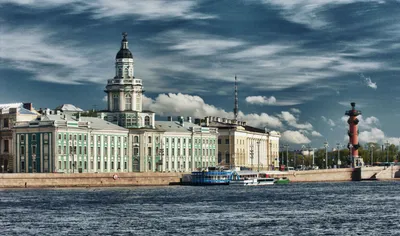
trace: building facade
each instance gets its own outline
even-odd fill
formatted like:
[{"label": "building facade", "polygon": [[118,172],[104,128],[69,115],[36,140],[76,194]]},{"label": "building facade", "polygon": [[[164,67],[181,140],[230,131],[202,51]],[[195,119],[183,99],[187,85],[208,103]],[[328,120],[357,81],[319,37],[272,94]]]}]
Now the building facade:
[{"label": "building facade", "polygon": [[108,79],[105,91],[107,95],[107,110],[99,114],[101,118],[110,122],[126,128],[147,128],[154,129],[155,120],[155,116],[154,112],[142,110],[143,96],[144,91],[143,89],[142,80],[134,76],[134,63],[133,56],[128,47],[127,33],[123,33],[123,37],[120,49],[117,54],[115,60],[115,75],[113,79]]},{"label": "building facade", "polygon": [[109,122],[125,128],[129,129],[129,150],[132,160],[132,171],[148,172],[151,171],[191,171],[216,164],[216,158],[217,148],[216,142],[218,134],[217,129],[213,128],[206,128],[193,124],[190,120],[184,121],[183,117],[179,117],[177,121],[155,121],[155,113],[147,110],[143,110],[143,84],[141,79],[135,77],[134,72],[134,63],[133,56],[128,47],[127,33],[123,33],[123,38],[121,42],[121,46],[115,58],[115,75],[113,79],[108,79],[105,91],[107,95],[107,110],[97,113],[99,117]]},{"label": "building facade", "polygon": [[14,150],[15,144],[13,137],[13,128],[15,122],[28,121],[37,117],[38,113],[33,109],[31,103],[13,103],[11,104],[0,104],[0,173],[9,172],[14,172],[13,165],[15,154]]},{"label": "building facade", "polygon": [[100,119],[91,117],[76,117],[61,113],[47,114],[40,115],[40,118],[29,121],[16,123],[13,136],[15,143],[15,157],[14,168],[15,172],[24,173],[46,173],[53,172],[74,173],[105,172],[129,172],[134,168],[132,158],[130,158],[128,150],[128,130]]},{"label": "building facade", "polygon": [[214,117],[205,117],[202,123],[198,120],[204,127],[213,127],[218,128],[219,132],[218,145],[218,164],[228,168],[237,167],[244,167],[263,170],[273,170],[279,168],[279,145],[280,133],[275,131],[269,131],[256,128],[247,125],[246,122],[237,121],[224,118]]}]

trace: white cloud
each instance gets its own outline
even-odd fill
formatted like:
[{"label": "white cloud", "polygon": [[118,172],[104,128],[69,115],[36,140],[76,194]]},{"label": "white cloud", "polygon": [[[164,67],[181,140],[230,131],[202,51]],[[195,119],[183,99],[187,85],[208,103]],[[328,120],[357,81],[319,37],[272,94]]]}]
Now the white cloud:
[{"label": "white cloud", "polygon": [[296,108],[292,108],[289,110],[293,113],[299,114],[302,112],[298,109]]},{"label": "white cloud", "polygon": [[[35,80],[64,84],[80,84],[88,82],[96,82],[100,81],[104,83],[104,78],[99,78],[99,75],[107,74],[107,66],[104,66],[105,59],[102,54],[107,52],[102,51],[100,53],[93,49],[86,47],[81,47],[74,42],[60,41],[55,33],[39,28],[13,28],[4,27],[0,28],[1,40],[0,60],[2,58],[3,66],[10,65],[17,69],[26,71],[33,74]],[[90,58],[101,58],[94,61]]]},{"label": "white cloud", "polygon": [[253,104],[264,105],[268,105],[275,104],[276,102],[276,98],[273,96],[269,97],[269,98],[265,96],[249,96],[244,100],[248,103]]},{"label": "white cloud", "polygon": [[[371,116],[364,119],[365,118],[361,115],[360,115],[356,117],[359,121],[358,126],[361,131],[364,130],[370,130],[373,128],[379,127],[380,125],[379,119],[377,117]],[[350,118],[347,116],[342,116],[341,120],[342,120],[345,126],[348,126],[347,121]]]},{"label": "white cloud", "polygon": [[311,134],[313,137],[322,137],[322,133],[321,135],[320,133],[316,131],[312,131]]},{"label": "white cloud", "polygon": [[[371,0],[285,0],[286,1],[276,0],[259,0],[262,2],[268,4],[272,4],[280,7],[284,10],[282,14],[287,20],[297,23],[302,24],[314,29],[318,29],[324,27],[329,24],[328,18],[325,18],[323,14],[324,11],[328,6],[335,5],[347,4],[355,2],[371,2]],[[383,0],[372,0],[379,3]]]},{"label": "white cloud", "polygon": [[364,83],[369,87],[376,90],[377,88],[377,84],[373,82],[372,81],[370,77],[366,77],[362,74],[360,75],[363,80],[363,84]]},{"label": "white cloud", "polygon": [[[143,103],[144,109],[148,109],[153,111],[162,116],[191,116],[201,118],[208,116],[215,116],[220,117],[233,118],[233,112],[228,112],[212,105],[206,104],[201,97],[178,93],[179,94],[168,93],[170,94],[159,94],[154,100],[145,96]],[[279,118],[264,113],[258,114],[244,114],[239,111],[239,119],[247,122],[247,124],[255,127],[280,128],[282,127],[282,123]]]},{"label": "white cloud", "polygon": [[194,11],[198,3],[193,1],[183,0],[160,0],[142,1],[120,0],[93,0],[89,1],[71,0],[56,0],[58,1],[50,0],[0,0],[0,3],[12,3],[37,8],[49,8],[63,6],[67,6],[71,7],[73,12],[79,13],[84,12],[88,12],[92,13],[93,17],[97,19],[102,18],[117,18],[123,16],[138,16],[140,20],[157,20],[178,18],[189,19],[205,19],[216,18],[212,15],[199,13]]},{"label": "white cloud", "polygon": [[288,130],[281,133],[281,142],[286,142],[296,144],[304,144],[312,142],[310,140],[310,139],[305,136],[305,135],[298,131],[297,131]]},{"label": "white cloud", "polygon": [[102,100],[103,102],[107,102],[108,98],[107,95],[105,95]]},{"label": "white cloud", "polygon": [[151,41],[163,44],[171,44],[165,48],[175,51],[179,51],[183,54],[189,56],[206,56],[213,55],[220,52],[224,50],[230,49],[245,44],[244,42],[239,40],[233,39],[228,39],[222,38],[218,36],[205,34],[201,34],[189,31],[177,30],[173,30],[165,32],[159,34],[155,37],[151,39]]},{"label": "white cloud", "polygon": [[324,116],[321,116],[322,120],[330,126],[334,127],[336,125],[334,121],[333,120],[329,118],[329,119]]},{"label": "white cloud", "polygon": [[311,124],[307,122],[303,124],[299,124],[298,121],[298,120],[294,115],[287,111],[283,111],[277,116],[279,117],[283,120],[290,126],[299,129],[310,130],[314,129],[313,128],[312,124]]},{"label": "white cloud", "polygon": [[[363,131],[362,130],[359,134],[359,141],[360,143],[375,142],[380,142],[385,139],[385,135],[383,131],[377,128],[372,128],[371,130]],[[348,141],[348,137],[346,137],[347,142]]]}]

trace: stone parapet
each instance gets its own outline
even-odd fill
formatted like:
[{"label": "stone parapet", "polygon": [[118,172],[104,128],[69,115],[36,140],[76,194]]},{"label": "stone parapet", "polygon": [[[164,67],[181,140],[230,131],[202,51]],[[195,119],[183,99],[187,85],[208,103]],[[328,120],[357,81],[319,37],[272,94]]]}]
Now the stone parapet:
[{"label": "stone parapet", "polygon": [[34,174],[0,174],[0,188],[24,188],[26,187],[31,188],[35,187],[39,188],[44,187],[106,187],[129,186],[161,186],[179,182],[182,176],[182,173],[87,173],[65,174],[52,173],[40,174],[36,173]]}]

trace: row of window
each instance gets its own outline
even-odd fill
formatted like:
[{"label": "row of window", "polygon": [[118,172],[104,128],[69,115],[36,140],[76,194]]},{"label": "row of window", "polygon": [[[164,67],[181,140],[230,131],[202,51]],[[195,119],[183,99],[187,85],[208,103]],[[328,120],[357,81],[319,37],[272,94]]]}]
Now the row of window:
[{"label": "row of window", "polygon": [[[82,134],[76,135],[78,134],[71,135],[73,134],[69,134],[69,140],[73,140],[86,141],[87,139],[87,135],[83,134],[82,136]],[[111,142],[113,143],[115,140],[116,138],[117,142],[125,142],[126,144],[127,138],[125,137],[120,137],[111,136]],[[67,134],[58,134],[58,139],[61,140],[62,140],[62,137],[64,137],[64,140],[67,140]],[[92,134],[90,137],[90,142],[92,142],[94,141],[94,137]],[[101,136],[99,134],[97,137],[97,140],[100,140],[101,138]],[[106,135],[103,137],[107,138],[108,136]]]},{"label": "row of window", "polygon": [[[88,170],[88,165],[87,161],[59,161],[58,164],[58,169],[62,170],[73,169],[81,168],[84,170]],[[109,166],[107,161],[104,161],[104,170],[120,170],[121,168],[121,162],[119,161],[116,162],[117,165],[115,169],[114,161],[109,162],[111,165]],[[89,168],[90,170],[94,170],[94,161],[90,161],[89,164]],[[101,162],[97,160],[97,169],[100,170],[101,168]],[[123,166],[126,171],[127,168],[127,161],[123,162]]]},{"label": "row of window", "polygon": [[[43,138],[44,141],[48,141],[49,137],[49,134],[48,133],[44,133]],[[33,141],[37,141],[37,139],[36,134],[31,134],[31,140]],[[20,141],[23,142],[25,141],[25,136],[26,135],[22,134],[20,136]]]},{"label": "row of window", "polygon": [[[48,145],[44,145],[43,148],[43,153],[44,155],[48,155]],[[32,145],[31,148],[32,154],[36,154],[37,150],[37,146],[36,145]],[[20,146],[20,155],[25,155],[25,146]]]},{"label": "row of window", "polygon": [[[75,146],[69,146],[69,154],[82,154],[86,155],[87,153],[87,148],[85,145],[84,147],[80,146],[79,147]],[[62,146],[58,146],[58,154],[67,154],[67,148],[66,146],[60,147]],[[106,147],[104,147],[103,152],[106,156],[108,153],[108,151],[110,148]],[[119,148],[117,148],[117,155],[120,156],[121,154],[121,149]],[[111,147],[111,155],[115,153],[115,148],[113,147]],[[91,147],[90,149],[92,156],[94,152],[94,147]],[[99,154],[101,150],[100,147],[97,147],[97,154]],[[127,152],[127,148],[124,148],[124,153],[126,154]],[[77,152],[78,151],[80,152]]]}]

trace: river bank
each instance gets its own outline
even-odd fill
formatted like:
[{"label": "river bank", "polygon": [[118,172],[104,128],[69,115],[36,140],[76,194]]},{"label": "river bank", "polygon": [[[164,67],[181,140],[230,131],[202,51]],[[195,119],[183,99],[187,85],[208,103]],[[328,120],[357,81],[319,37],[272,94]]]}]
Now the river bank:
[{"label": "river bank", "polygon": [[[191,173],[167,172],[169,173],[148,172],[144,173],[72,173],[68,174],[62,173],[14,173],[0,174],[0,188],[33,188],[76,187],[116,187],[139,186],[165,186],[167,185],[180,184],[183,175]],[[386,168],[382,167],[344,168],[338,169],[298,171],[282,172],[278,174],[272,174],[271,177],[285,176],[289,178],[291,182],[331,182],[356,181],[372,179],[383,180],[391,180],[400,179],[400,173],[399,166]]]}]

